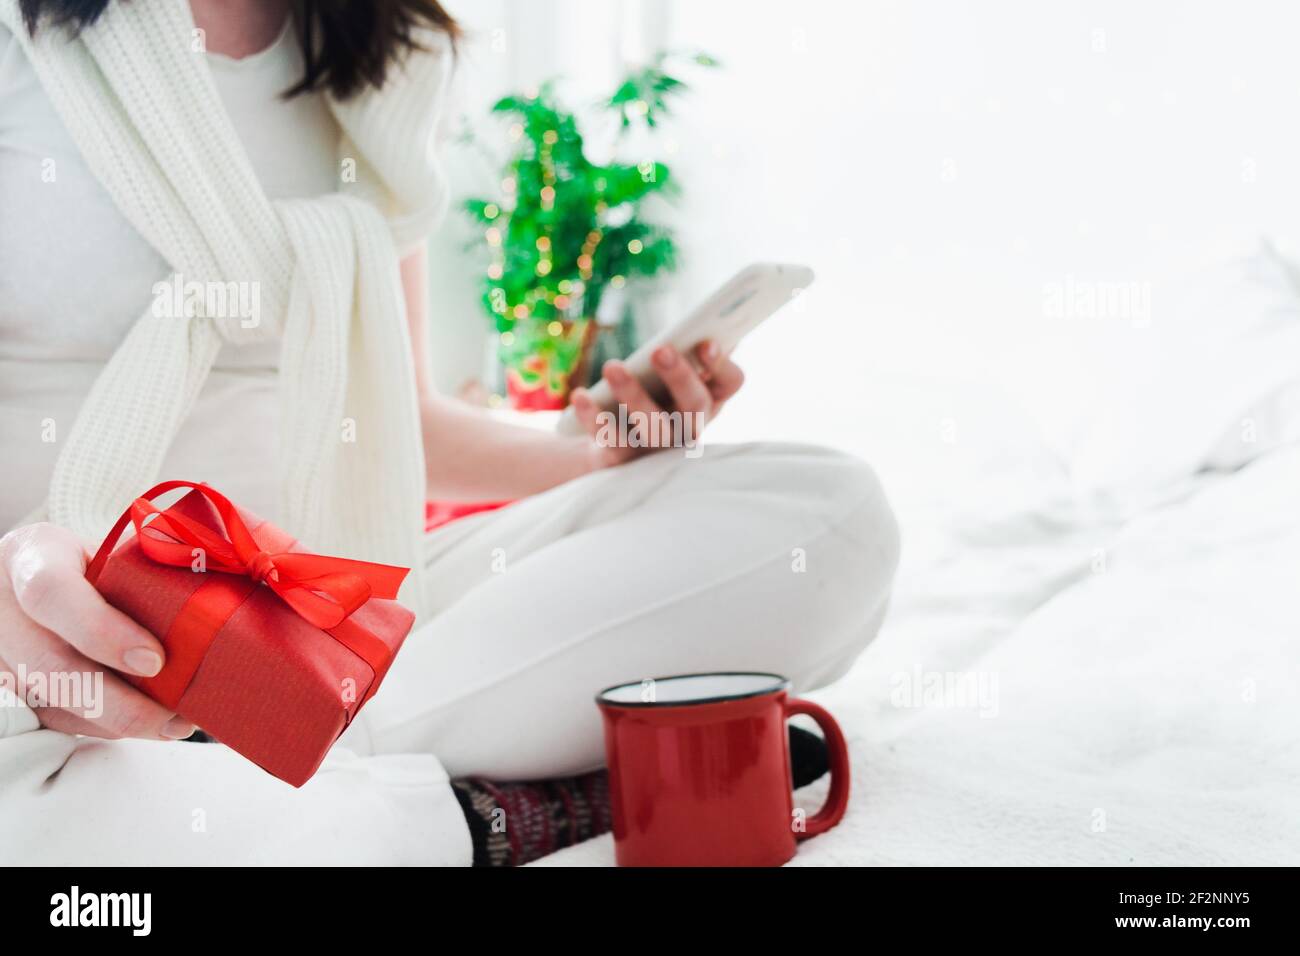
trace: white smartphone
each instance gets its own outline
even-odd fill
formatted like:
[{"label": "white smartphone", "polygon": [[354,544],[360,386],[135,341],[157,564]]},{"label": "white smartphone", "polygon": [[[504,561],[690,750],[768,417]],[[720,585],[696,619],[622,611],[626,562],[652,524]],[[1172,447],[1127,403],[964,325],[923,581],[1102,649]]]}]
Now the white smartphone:
[{"label": "white smartphone", "polygon": [[[650,362],[651,354],[662,345],[669,343],[698,368],[694,347],[705,340],[713,340],[724,354],[730,354],[745,336],[810,285],[814,277],[812,269],[801,265],[756,263],[741,270],[680,322],[651,338],[625,360],[626,366],[657,402],[663,403],[669,395]],[[616,403],[608,385],[603,379],[588,391],[600,410],[614,411]],[[561,416],[556,429],[562,433],[574,433],[581,430],[571,406]]]}]

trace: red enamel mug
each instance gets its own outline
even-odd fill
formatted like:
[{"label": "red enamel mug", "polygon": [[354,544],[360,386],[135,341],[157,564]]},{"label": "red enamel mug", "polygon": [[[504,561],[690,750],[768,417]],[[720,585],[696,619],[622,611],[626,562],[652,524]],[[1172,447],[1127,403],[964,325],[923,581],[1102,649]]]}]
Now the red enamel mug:
[{"label": "red enamel mug", "polygon": [[[790,682],[781,676],[763,673],[710,673],[657,678],[610,687],[595,698],[603,716],[616,854],[619,866],[779,866],[795,855],[797,841],[823,833],[841,821],[846,809],[850,791],[849,759],[843,734],[831,714],[816,704],[789,696]],[[793,807],[787,720],[795,714],[809,715],[819,724],[828,745],[831,780],[824,807],[807,819]]]}]

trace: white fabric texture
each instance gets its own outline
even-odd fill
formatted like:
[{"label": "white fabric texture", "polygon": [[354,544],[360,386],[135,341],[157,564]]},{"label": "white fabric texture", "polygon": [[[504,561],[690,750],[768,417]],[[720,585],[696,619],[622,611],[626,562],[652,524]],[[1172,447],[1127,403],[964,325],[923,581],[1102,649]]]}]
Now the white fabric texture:
[{"label": "white fabric texture", "polygon": [[899,552],[898,530],[873,472],[854,458],[825,450],[789,445],[706,446],[699,460],[668,452],[593,474],[502,509],[461,519],[428,537],[426,569],[442,582],[435,621],[410,635],[384,685],[308,784],[296,791],[217,744],[95,740],[37,730],[27,708],[0,708],[12,734],[0,740],[0,864],[405,864],[465,864],[471,859],[467,829],[446,777],[478,773],[499,779],[526,779],[580,772],[601,764],[604,750],[594,694],[612,683],[690,671],[750,669],[785,673],[801,692],[832,682],[847,670],[881,625]]},{"label": "white fabric texture", "polygon": [[[984,486],[962,481],[963,514],[933,531],[906,518],[908,545],[887,625],[852,670],[832,686],[811,696],[834,713],[848,737],[853,770],[851,805],[840,827],[802,844],[789,866],[876,865],[1153,866],[1294,865],[1300,857],[1300,832],[1295,825],[1300,789],[1300,700],[1293,690],[1300,663],[1295,623],[1300,619],[1300,515],[1300,444],[1258,457],[1234,473],[1205,472],[1187,481],[1176,497],[1130,517],[1107,514],[1071,496],[1068,477],[1052,482],[1023,465],[1018,475],[1008,467]],[[615,865],[608,835],[540,860],[540,866]],[[825,797],[825,781],[798,792],[796,803],[811,812]]]},{"label": "white fabric texture", "polygon": [[340,161],[357,176],[339,195],[273,203],[265,195],[224,110],[203,57],[198,55],[188,5],[162,0],[115,4],[75,39],[49,26],[28,40],[14,0],[0,0],[0,21],[24,41],[26,52],[84,157],[137,230],[163,255],[183,282],[257,283],[261,305],[260,325],[252,329],[223,316],[141,316],[95,382],[56,462],[48,502],[48,517],[91,540],[98,538],[129,501],[152,483],[223,342],[246,344],[281,340],[280,412],[281,494],[275,517],[316,548],[415,568],[402,597],[422,612],[426,607],[420,549],[425,473],[411,358],[396,249],[418,239],[444,209],[447,195],[432,154],[441,91],[449,68],[445,42],[430,30],[417,37],[427,51],[410,55],[382,89],[329,105],[343,130]]}]

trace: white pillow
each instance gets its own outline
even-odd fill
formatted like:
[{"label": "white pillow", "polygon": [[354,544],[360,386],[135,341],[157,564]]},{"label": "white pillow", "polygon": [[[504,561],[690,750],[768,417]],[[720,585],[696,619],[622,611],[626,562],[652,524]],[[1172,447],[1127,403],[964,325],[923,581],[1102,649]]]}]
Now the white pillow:
[{"label": "white pillow", "polygon": [[[1096,407],[1070,455],[1071,480],[1081,493],[1143,495],[1211,465],[1236,467],[1280,442],[1294,439],[1300,422],[1292,396],[1300,377],[1300,293],[1291,267],[1268,240],[1258,240],[1247,252],[1191,279],[1166,309],[1154,300],[1149,335],[1135,336],[1132,351],[1116,357],[1117,374],[1097,396]],[[1254,419],[1256,441],[1242,441],[1250,433],[1246,420]],[[1267,427],[1267,441],[1259,441],[1259,425]]]}]

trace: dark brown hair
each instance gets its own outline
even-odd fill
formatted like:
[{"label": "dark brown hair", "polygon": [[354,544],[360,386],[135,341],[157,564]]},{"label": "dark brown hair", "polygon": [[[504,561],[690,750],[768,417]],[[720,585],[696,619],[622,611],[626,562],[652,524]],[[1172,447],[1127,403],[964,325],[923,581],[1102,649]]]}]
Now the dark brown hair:
[{"label": "dark brown hair", "polygon": [[[290,0],[298,40],[303,52],[305,67],[304,76],[284,94],[289,97],[323,88],[342,100],[367,87],[381,87],[390,67],[417,44],[412,34],[415,27],[426,26],[440,30],[455,42],[461,34],[459,26],[436,0]],[[97,20],[111,0],[20,0],[20,8],[29,32],[34,34],[40,21],[78,29]]]}]

